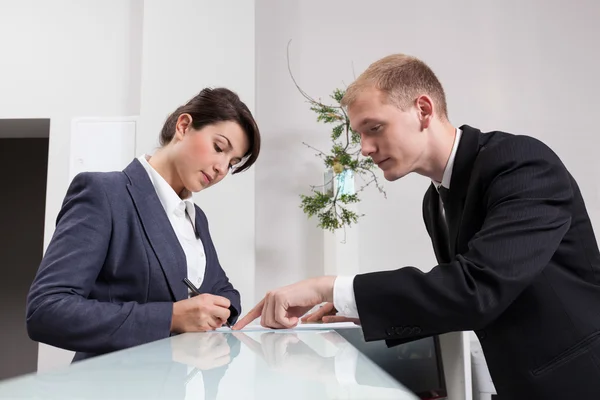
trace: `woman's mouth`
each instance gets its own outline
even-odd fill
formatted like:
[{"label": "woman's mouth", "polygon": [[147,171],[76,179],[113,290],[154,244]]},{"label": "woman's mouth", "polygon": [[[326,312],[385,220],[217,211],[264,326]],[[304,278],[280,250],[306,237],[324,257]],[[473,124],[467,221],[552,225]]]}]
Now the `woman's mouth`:
[{"label": "woman's mouth", "polygon": [[212,178],[205,173],[203,171],[202,174],[204,179],[204,183],[206,184],[210,184],[212,180]]}]

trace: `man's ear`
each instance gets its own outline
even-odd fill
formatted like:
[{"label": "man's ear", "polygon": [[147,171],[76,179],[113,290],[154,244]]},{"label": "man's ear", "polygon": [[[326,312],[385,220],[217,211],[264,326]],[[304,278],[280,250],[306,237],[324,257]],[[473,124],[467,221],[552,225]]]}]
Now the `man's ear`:
[{"label": "man's ear", "polygon": [[434,109],[434,105],[432,99],[426,95],[422,95],[417,98],[416,102],[416,106],[419,119],[421,123],[421,129],[427,129],[430,125],[433,119]]},{"label": "man's ear", "polygon": [[176,128],[175,137],[177,137],[181,141],[188,130],[191,126],[192,119],[191,115],[187,113],[182,113],[178,118],[176,124]]}]

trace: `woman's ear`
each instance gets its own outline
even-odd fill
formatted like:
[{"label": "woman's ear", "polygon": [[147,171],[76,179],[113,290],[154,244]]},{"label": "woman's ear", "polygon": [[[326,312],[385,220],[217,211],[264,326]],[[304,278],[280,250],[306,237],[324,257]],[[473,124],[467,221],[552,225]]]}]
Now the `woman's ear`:
[{"label": "woman's ear", "polygon": [[175,136],[178,140],[182,140],[185,135],[191,127],[192,118],[190,114],[184,113],[178,117],[176,124],[176,129]]}]

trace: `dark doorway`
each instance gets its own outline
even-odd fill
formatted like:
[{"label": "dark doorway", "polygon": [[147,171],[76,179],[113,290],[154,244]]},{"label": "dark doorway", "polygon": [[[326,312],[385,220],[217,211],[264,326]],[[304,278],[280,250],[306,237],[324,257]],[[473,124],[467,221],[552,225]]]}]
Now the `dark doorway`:
[{"label": "dark doorway", "polygon": [[2,325],[0,332],[0,379],[5,379],[37,371],[38,343],[30,340],[26,332],[25,319],[26,296],[41,260],[43,251],[50,120],[46,119],[0,119],[0,305]]}]

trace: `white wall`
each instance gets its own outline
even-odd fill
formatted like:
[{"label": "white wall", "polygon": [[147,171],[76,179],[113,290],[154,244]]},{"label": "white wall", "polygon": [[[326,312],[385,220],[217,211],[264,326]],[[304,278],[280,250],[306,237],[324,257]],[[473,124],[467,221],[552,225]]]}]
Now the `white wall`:
[{"label": "white wall", "polygon": [[[182,0],[176,1],[146,0],[144,6],[143,46],[140,120],[136,148],[137,153],[152,153],[157,146],[160,131],[167,116],[179,106],[187,101],[205,87],[223,86],[235,91],[253,113],[255,108],[254,49],[254,2],[249,0],[231,0],[218,2],[207,0]],[[254,229],[254,168],[234,176],[227,176],[220,184],[209,190],[194,195],[194,200],[207,214],[212,237],[222,265],[234,286],[242,293],[242,308],[247,312],[254,304]]]},{"label": "white wall", "polygon": [[[594,222],[599,223],[600,202],[597,179],[600,168],[596,149],[598,144],[596,115],[599,105],[600,81],[596,78],[600,67],[600,52],[596,43],[600,30],[595,23],[600,15],[600,3],[592,0],[578,1],[576,7],[567,2],[542,0],[518,1],[467,0],[426,2],[370,1],[353,0],[280,2],[276,0],[257,0],[257,111],[264,139],[264,151],[256,171],[257,277],[257,293],[322,272],[323,248],[315,220],[308,220],[299,208],[299,193],[308,193],[308,185],[322,182],[322,163],[301,142],[305,140],[319,148],[328,148],[328,128],[319,123],[291,82],[286,69],[286,44],[292,38],[291,59],[293,72],[302,88],[314,97],[325,99],[335,87],[343,87],[353,80],[353,65],[357,76],[372,62],[388,54],[402,52],[417,56],[429,63],[445,86],[451,122],[459,126],[466,123],[484,130],[501,130],[532,135],[545,141],[557,151],[580,184]],[[424,228],[421,213],[422,197],[429,183],[425,178],[414,175],[393,183],[383,181],[388,195],[387,201],[375,190],[364,191],[359,209],[367,215],[360,220],[360,271],[390,270],[410,264],[429,271],[436,263]]]},{"label": "white wall", "polygon": [[[0,79],[0,118],[50,118],[49,156],[45,222],[44,249],[49,242],[54,229],[55,220],[68,186],[69,148],[71,118],[78,116],[115,116],[139,113],[139,88],[136,94],[134,81],[139,80],[139,72],[135,70],[138,43],[135,39],[135,23],[142,0],[109,0],[105,1],[83,0],[57,0],[50,2],[40,0],[4,1],[0,2],[0,52],[2,60]],[[38,361],[40,371],[70,362],[71,353],[41,345]]]}]

